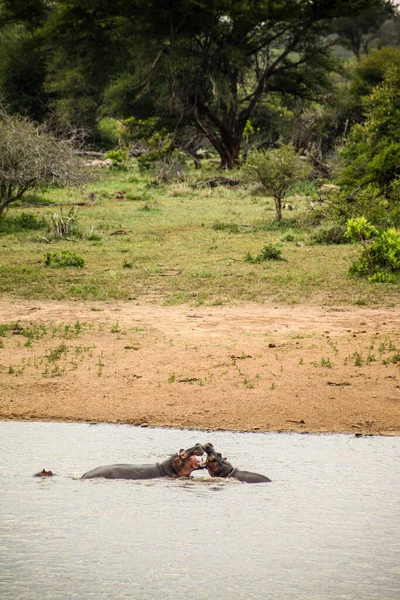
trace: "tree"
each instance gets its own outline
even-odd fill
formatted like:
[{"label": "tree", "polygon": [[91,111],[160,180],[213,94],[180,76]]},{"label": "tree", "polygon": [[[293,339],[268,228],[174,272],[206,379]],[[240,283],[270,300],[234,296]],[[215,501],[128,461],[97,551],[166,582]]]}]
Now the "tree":
[{"label": "tree", "polygon": [[250,155],[244,167],[246,173],[249,180],[261,184],[265,191],[274,198],[276,210],[276,217],[278,221],[282,221],[282,202],[290,190],[297,181],[308,178],[311,170],[308,164],[300,159],[291,144],[283,144],[278,148],[265,153],[257,151]]},{"label": "tree", "polygon": [[122,71],[134,40],[133,25],[124,15],[124,11],[120,0],[109,1],[105,0],[57,0],[43,28],[43,35],[50,49],[45,84],[45,88],[50,97],[50,105],[61,122],[84,128],[91,132],[95,129],[104,92],[115,74]]},{"label": "tree", "polygon": [[364,11],[358,15],[350,15],[338,19],[335,27],[338,33],[340,43],[352,51],[356,57],[357,61],[360,61],[362,50],[367,55],[370,43],[379,36],[380,29],[387,19],[393,15],[394,8],[390,3],[382,4],[381,2],[371,3],[369,7]]},{"label": "tree", "polygon": [[364,97],[363,101],[364,111],[364,122],[353,126],[349,136],[348,141],[342,152],[344,163],[344,168],[339,177],[339,183],[348,189],[373,183],[377,184],[383,194],[389,195],[392,185],[400,176],[400,66],[394,65],[385,72],[383,82],[374,88],[369,96]]},{"label": "tree", "polygon": [[7,102],[8,110],[14,113],[24,115],[39,121],[44,119],[46,112],[48,97],[43,87],[46,71],[47,49],[40,32],[51,10],[50,5],[46,0],[0,0],[0,33],[1,37],[0,54],[0,95],[3,102]]},{"label": "tree", "polygon": [[331,22],[339,17],[360,14],[371,6],[386,5],[386,1],[298,0],[277,1],[271,0],[213,1],[202,4],[194,0],[181,0],[173,3],[165,0],[138,0],[137,5],[142,7],[141,18],[145,39],[152,41],[148,45],[148,76],[142,87],[142,94],[149,94],[155,89],[164,106],[169,105],[182,115],[190,115],[199,129],[209,140],[221,157],[221,166],[232,168],[237,165],[246,125],[260,107],[267,95],[278,94],[316,100],[329,83],[328,73],[333,67],[329,39],[325,34],[330,30]]},{"label": "tree", "polygon": [[59,139],[43,126],[39,126],[26,118],[18,116],[11,116],[4,111],[0,109],[0,218],[11,203],[20,199],[24,193],[37,189],[53,186],[79,186],[93,179],[93,175],[74,154],[77,140],[75,136]]}]

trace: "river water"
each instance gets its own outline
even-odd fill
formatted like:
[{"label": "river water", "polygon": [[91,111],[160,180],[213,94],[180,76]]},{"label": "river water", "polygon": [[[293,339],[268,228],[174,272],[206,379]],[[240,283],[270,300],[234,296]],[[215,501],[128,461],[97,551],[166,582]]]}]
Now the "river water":
[{"label": "river water", "polygon": [[[26,422],[0,422],[0,596],[2,600],[120,599],[141,600],[271,599],[288,600],[399,600],[400,591],[400,438],[388,437],[210,432],[103,425]],[[84,472],[98,465],[121,462],[146,463],[159,461],[182,448],[209,441],[238,467],[266,474],[273,483],[252,485],[230,480],[213,480],[200,471],[188,480],[117,481],[100,479],[77,480]],[[58,477],[43,479],[31,477],[43,468],[54,470]]]}]

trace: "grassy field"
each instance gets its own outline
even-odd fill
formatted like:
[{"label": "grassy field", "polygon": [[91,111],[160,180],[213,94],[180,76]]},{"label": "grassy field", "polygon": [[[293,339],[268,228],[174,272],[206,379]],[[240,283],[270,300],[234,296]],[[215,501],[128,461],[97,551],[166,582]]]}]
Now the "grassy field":
[{"label": "grassy field", "polygon": [[[289,199],[295,210],[285,212],[284,222],[277,226],[273,200],[248,187],[194,186],[195,179],[213,177],[216,173],[192,172],[183,183],[155,184],[152,173],[141,174],[134,164],[126,171],[102,172],[101,180],[84,191],[59,190],[36,196],[27,196],[22,203],[10,207],[0,231],[0,292],[4,296],[38,299],[79,299],[93,302],[113,299],[151,302],[168,305],[188,303],[194,305],[216,305],[246,301],[290,304],[303,303],[323,305],[346,304],[392,306],[398,301],[398,286],[391,284],[372,284],[348,277],[348,268],[360,251],[350,244],[322,245],[312,243],[313,227],[304,225],[311,197],[300,193]],[[48,227],[55,215],[64,219],[71,209],[76,211],[76,232],[61,239],[55,239]],[[52,258],[67,250],[72,251],[84,260],[83,268],[66,267],[58,268]],[[248,262],[249,256],[255,259],[267,244],[272,244],[281,250],[283,261]],[[35,230],[20,226],[22,214],[34,215],[33,221],[42,227]],[[95,200],[89,198],[89,194],[95,194]]]}]

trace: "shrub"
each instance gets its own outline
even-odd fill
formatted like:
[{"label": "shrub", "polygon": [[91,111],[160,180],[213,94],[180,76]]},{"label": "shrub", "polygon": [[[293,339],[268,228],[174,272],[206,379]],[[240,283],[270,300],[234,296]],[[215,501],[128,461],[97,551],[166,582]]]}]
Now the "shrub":
[{"label": "shrub", "polygon": [[118,149],[120,150],[113,150],[106,153],[105,158],[112,160],[112,169],[117,170],[123,171],[128,169],[123,162],[127,159],[127,152],[124,150]]},{"label": "shrub", "polygon": [[182,154],[176,151],[157,161],[155,165],[155,178],[158,183],[167,183],[172,181],[181,180],[187,169],[185,160]]},{"label": "shrub", "polygon": [[346,228],[345,226],[338,223],[325,223],[318,228],[312,235],[311,240],[316,244],[338,244],[347,243],[348,241],[345,236]]},{"label": "shrub", "polygon": [[325,216],[328,220],[339,224],[345,228],[348,220],[363,216],[375,226],[384,228],[400,222],[400,204],[397,197],[398,191],[394,182],[390,190],[390,198],[384,195],[376,183],[372,183],[365,186],[356,188],[349,191],[340,192],[332,196],[326,204],[325,211]]},{"label": "shrub", "polygon": [[367,277],[370,282],[391,282],[395,281],[400,273],[400,233],[392,228],[380,232],[364,217],[349,220],[346,235],[353,242],[358,242],[362,247],[362,253],[358,260],[352,264],[349,270],[350,274],[362,277]]},{"label": "shrub", "polygon": [[16,233],[21,231],[30,230],[37,230],[45,228],[47,225],[47,220],[43,217],[39,217],[33,213],[29,212],[12,217],[4,216],[0,221],[0,233]]},{"label": "shrub", "polygon": [[51,241],[59,239],[66,238],[77,233],[77,228],[76,217],[77,211],[75,207],[72,207],[66,216],[63,215],[62,210],[60,214],[56,213],[53,214],[50,220],[49,227],[49,232],[48,236],[47,241]]},{"label": "shrub", "polygon": [[267,261],[285,261],[286,259],[282,257],[282,253],[280,249],[272,245],[268,244],[263,248],[259,254],[253,257],[249,252],[246,256],[244,261],[254,264],[256,264]]},{"label": "shrub", "polygon": [[0,106],[0,218],[9,204],[18,200],[27,192],[51,186],[79,186],[93,179],[93,175],[75,155],[77,143],[77,136],[72,135],[67,139],[58,138],[44,126],[38,126],[26,118],[8,115]]},{"label": "shrub", "polygon": [[253,181],[261,184],[265,191],[272,196],[275,202],[276,214],[277,221],[282,221],[282,202],[296,182],[307,179],[311,172],[311,168],[307,162],[301,161],[292,144],[280,144],[282,145],[278,148],[265,153],[258,151],[251,154],[243,168],[245,175],[249,181]]},{"label": "shrub", "polygon": [[65,251],[49,253],[51,252],[47,252],[45,256],[45,266],[59,268],[67,267],[84,268],[85,260],[73,250],[67,250]]}]

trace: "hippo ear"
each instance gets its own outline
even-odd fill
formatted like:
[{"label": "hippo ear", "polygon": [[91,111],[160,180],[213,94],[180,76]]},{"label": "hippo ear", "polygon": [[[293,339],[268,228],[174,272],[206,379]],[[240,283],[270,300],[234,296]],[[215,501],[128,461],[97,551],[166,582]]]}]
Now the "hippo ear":
[{"label": "hippo ear", "polygon": [[174,459],[173,463],[174,463],[175,466],[181,466],[183,462],[183,461],[180,455],[177,455]]}]

